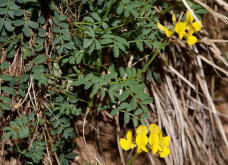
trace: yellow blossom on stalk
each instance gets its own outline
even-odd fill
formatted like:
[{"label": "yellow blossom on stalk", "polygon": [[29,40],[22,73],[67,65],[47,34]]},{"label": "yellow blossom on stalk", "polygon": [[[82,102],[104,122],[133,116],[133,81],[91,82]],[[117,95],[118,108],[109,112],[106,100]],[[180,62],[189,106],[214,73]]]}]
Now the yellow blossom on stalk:
[{"label": "yellow blossom on stalk", "polygon": [[149,142],[151,150],[152,150],[153,154],[156,154],[157,152],[161,155],[159,156],[163,158],[169,155],[170,153],[170,149],[168,148],[170,143],[170,138],[169,136],[163,137],[162,134],[160,127],[155,124],[151,124],[149,127],[149,129],[151,133],[149,138]]},{"label": "yellow blossom on stalk", "polygon": [[[175,32],[179,34],[179,38],[182,39],[184,35],[185,39],[186,37],[187,42],[189,45],[193,45],[198,42],[198,40],[194,35],[193,37],[193,33],[201,30],[201,26],[197,21],[193,22],[194,19],[190,12],[187,9],[186,13],[186,17],[184,22],[178,22],[175,26]],[[185,30],[188,30],[188,33],[185,32]]]},{"label": "yellow blossom on stalk", "polygon": [[195,36],[187,34],[188,35],[185,34],[186,37],[185,37],[187,41],[187,42],[189,45],[193,45],[198,42],[198,40]]},{"label": "yellow blossom on stalk", "polygon": [[130,131],[128,131],[126,137],[126,139],[122,138],[120,140],[120,144],[121,148],[124,148],[122,149],[127,150],[135,148],[136,146],[132,141],[132,132]]},{"label": "yellow blossom on stalk", "polygon": [[170,149],[168,148],[170,144],[170,137],[168,136],[164,137],[161,137],[160,143],[161,149],[160,148],[159,152],[161,158],[167,157],[170,153]]},{"label": "yellow blossom on stalk", "polygon": [[165,32],[166,36],[170,38],[172,36],[173,32],[173,31],[168,29],[168,28],[164,26],[159,23],[157,23],[157,27],[162,31]]},{"label": "yellow blossom on stalk", "polygon": [[189,31],[189,36],[191,36],[196,30],[196,32],[201,30],[201,26],[197,21],[193,22],[194,18],[188,10],[186,12],[186,18],[184,22],[186,25],[186,26]]},{"label": "yellow blossom on stalk", "polygon": [[147,138],[146,134],[142,133],[138,134],[136,136],[137,153],[140,153],[143,149],[143,151],[148,152],[147,148],[146,147],[146,146],[148,142],[148,136]]},{"label": "yellow blossom on stalk", "polygon": [[183,38],[186,28],[185,23],[183,22],[178,22],[175,26],[175,32],[179,34],[179,39],[181,40]]},{"label": "yellow blossom on stalk", "polygon": [[148,142],[148,137],[146,135],[148,132],[148,128],[144,125],[140,125],[136,130],[136,135],[137,133],[136,137],[137,153],[140,153],[143,149],[143,151],[148,152],[147,148],[146,147],[146,146]]},{"label": "yellow blossom on stalk", "polygon": [[[152,149],[153,154],[159,153],[160,157],[163,158],[169,155],[170,153],[169,144],[170,146],[170,138],[169,136],[163,137],[162,134],[160,127],[155,124],[150,124],[149,129],[144,125],[140,125],[136,130],[136,134],[135,143],[133,143],[132,138],[132,132],[130,131],[127,132],[126,139],[122,138],[120,140],[120,146],[125,150],[127,150],[135,148],[137,145],[137,153],[139,153],[143,151],[148,152],[147,146],[148,147]],[[150,135],[148,139],[147,135],[150,129]]]},{"label": "yellow blossom on stalk", "polygon": [[160,143],[160,138],[162,135],[162,131],[161,133],[160,127],[155,124],[151,124],[149,127],[149,129],[151,133],[149,137],[149,143],[152,150],[153,154],[155,154],[159,151],[157,150],[161,150]]},{"label": "yellow blossom on stalk", "polygon": [[147,134],[148,132],[148,128],[144,125],[140,125],[136,130],[136,134]]}]

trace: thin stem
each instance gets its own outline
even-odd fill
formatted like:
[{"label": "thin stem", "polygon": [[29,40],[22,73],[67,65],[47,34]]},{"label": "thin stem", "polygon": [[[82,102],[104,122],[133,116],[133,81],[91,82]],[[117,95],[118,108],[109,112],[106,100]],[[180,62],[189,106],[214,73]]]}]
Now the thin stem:
[{"label": "thin stem", "polygon": [[142,73],[146,71],[155,58],[163,47],[165,47],[165,45],[166,45],[168,41],[166,39],[162,44],[156,51],[155,53],[149,61],[147,64],[146,62],[146,64],[142,70],[142,71],[138,73],[136,77],[138,78]]},{"label": "thin stem", "polygon": [[135,160],[138,155],[138,153],[137,153],[132,157],[131,158],[127,163],[126,165],[131,165],[134,160]]}]

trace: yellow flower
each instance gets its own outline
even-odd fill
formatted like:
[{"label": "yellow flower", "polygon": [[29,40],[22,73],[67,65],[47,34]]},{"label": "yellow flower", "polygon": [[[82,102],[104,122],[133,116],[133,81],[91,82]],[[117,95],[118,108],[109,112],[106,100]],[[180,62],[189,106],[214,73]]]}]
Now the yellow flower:
[{"label": "yellow flower", "polygon": [[145,136],[148,132],[148,128],[144,125],[140,125],[136,130],[136,134],[145,134]]},{"label": "yellow flower", "polygon": [[149,141],[150,147],[153,153],[154,154],[155,154],[159,151],[157,150],[161,150],[160,144],[160,140],[159,135],[154,132],[155,133],[151,133],[149,137]]},{"label": "yellow flower", "polygon": [[163,158],[169,155],[170,153],[170,149],[168,148],[170,144],[170,138],[169,136],[163,137],[162,134],[160,127],[155,124],[151,124],[149,127],[149,129],[151,133],[149,139],[150,148],[152,149],[153,154],[156,154],[157,152],[161,155],[159,156]]},{"label": "yellow flower", "polygon": [[159,150],[160,157],[162,158],[167,157],[170,153],[170,149],[168,148],[170,144],[170,137],[168,136],[164,137],[162,137],[160,141],[161,150]]},{"label": "yellow flower", "polygon": [[192,36],[187,36],[186,40],[187,38],[187,42],[190,46],[193,45],[198,42],[198,40],[195,36],[191,35]]},{"label": "yellow flower", "polygon": [[174,13],[173,12],[172,19],[173,24],[176,23],[176,17]]},{"label": "yellow flower", "polygon": [[153,153],[154,154],[158,152],[158,150],[161,150],[160,143],[160,138],[162,135],[162,133],[160,127],[155,124],[151,124],[149,127],[149,129],[151,133],[149,137],[149,143]]},{"label": "yellow flower", "polygon": [[140,134],[137,134],[136,138],[137,152],[138,153],[140,153],[143,149],[143,151],[148,152],[147,148],[146,147],[146,146],[148,142],[148,136],[147,138],[146,134],[142,133],[138,133]]},{"label": "yellow flower", "polygon": [[168,28],[164,26],[159,23],[157,23],[157,27],[162,31],[165,32],[166,36],[170,38],[172,36],[173,32],[173,31],[168,29]]},{"label": "yellow flower", "polygon": [[184,22],[178,22],[175,26],[175,32],[179,34],[179,39],[181,40],[183,38],[186,28],[186,26]]},{"label": "yellow flower", "polygon": [[194,18],[188,10],[186,12],[186,18],[184,22],[186,26],[186,27],[188,30],[188,36],[192,36],[193,33],[201,30],[201,26],[197,21],[193,22]]},{"label": "yellow flower", "polygon": [[126,137],[126,139],[122,138],[120,140],[120,144],[121,148],[124,148],[122,149],[127,150],[135,148],[136,146],[132,141],[132,132],[130,131],[128,131]]},{"label": "yellow flower", "polygon": [[157,133],[160,137],[162,134],[161,130],[159,126],[155,124],[150,124],[149,129],[151,133]]}]

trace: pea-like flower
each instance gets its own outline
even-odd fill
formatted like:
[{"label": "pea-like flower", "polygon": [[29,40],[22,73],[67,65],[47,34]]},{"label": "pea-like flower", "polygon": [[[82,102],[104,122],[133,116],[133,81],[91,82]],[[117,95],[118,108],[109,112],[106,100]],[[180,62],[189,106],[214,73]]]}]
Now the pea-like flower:
[{"label": "pea-like flower", "polygon": [[148,132],[148,128],[144,125],[140,125],[136,130],[136,134],[147,134]]},{"label": "pea-like flower", "polygon": [[193,45],[198,42],[198,39],[192,34],[195,32],[197,32],[201,30],[201,25],[196,21],[194,21],[194,19],[190,12],[187,9],[186,13],[186,17],[184,21],[185,22],[177,22],[176,24],[176,17],[174,13],[172,16],[172,20],[174,27],[170,26],[172,27],[169,26],[169,28],[166,26],[164,26],[159,23],[157,23],[157,27],[162,31],[165,32],[166,36],[170,38],[174,33],[175,32],[179,35],[179,39],[182,40],[183,38],[184,37],[189,45]]},{"label": "pea-like flower", "polygon": [[151,133],[149,137],[149,141],[150,147],[154,155],[155,154],[159,151],[157,150],[161,150],[160,141],[162,134],[161,129],[160,131],[160,127],[155,124],[151,124],[149,127],[149,129]]},{"label": "pea-like flower", "polygon": [[[186,17],[184,22],[178,22],[175,26],[175,32],[178,33],[180,39],[182,39],[184,35],[185,39],[186,37],[187,43],[190,45],[194,45],[197,41],[198,43],[198,39],[194,36],[193,35],[194,32],[197,32],[201,30],[201,26],[197,21],[193,22],[194,19],[190,12],[187,9],[186,13]],[[188,30],[187,34],[186,31],[186,30]]]},{"label": "pea-like flower", "polygon": [[137,134],[136,137],[137,153],[140,153],[142,151],[148,152],[147,148],[146,147],[147,143],[148,145],[148,136],[147,138],[146,134],[143,133]]},{"label": "pea-like flower", "polygon": [[169,144],[170,146],[170,137],[168,136],[164,137],[161,137],[160,143],[160,147],[161,147],[159,150],[159,154],[161,158],[163,158],[167,157],[170,153]]},{"label": "pea-like flower", "polygon": [[[137,145],[137,153],[139,153],[143,151],[145,152],[149,152],[148,151],[147,147],[151,148],[151,149],[153,153],[154,154],[158,153],[162,159],[170,154],[169,144],[170,146],[170,138],[169,136],[163,137],[162,134],[160,127],[155,124],[152,124],[149,126],[149,131],[148,129],[145,125],[140,125],[136,130],[136,136],[135,143],[133,143],[132,138],[132,132],[130,131],[128,131],[127,135],[127,139],[121,138],[120,141],[120,146],[125,150],[127,150],[135,148]],[[149,139],[147,136],[150,129],[150,134]]]},{"label": "pea-like flower", "polygon": [[122,138],[120,140],[120,144],[121,148],[122,148],[127,151],[127,150],[135,148],[137,146],[133,143],[132,138],[132,132],[130,131],[128,131],[126,137],[126,139]]}]

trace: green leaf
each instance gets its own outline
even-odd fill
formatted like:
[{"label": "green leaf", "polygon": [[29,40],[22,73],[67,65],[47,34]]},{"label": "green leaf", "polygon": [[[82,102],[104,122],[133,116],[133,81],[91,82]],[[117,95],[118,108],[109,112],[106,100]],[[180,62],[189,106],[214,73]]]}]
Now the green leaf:
[{"label": "green leaf", "polygon": [[113,43],[113,39],[107,39],[109,38],[100,40],[101,45],[103,45]]},{"label": "green leaf", "polygon": [[120,42],[115,42],[122,51],[125,51],[126,50],[124,45]]},{"label": "green leaf", "polygon": [[4,26],[5,28],[8,32],[12,32],[13,31],[12,22],[9,20],[5,20],[4,22]]},{"label": "green leaf", "polygon": [[113,48],[114,53],[114,57],[117,57],[115,58],[119,57],[119,52],[120,54],[119,49],[119,48],[116,43],[115,41]]},{"label": "green leaf", "polygon": [[120,75],[123,79],[125,76],[125,71],[123,67],[120,67],[119,70]]},{"label": "green leaf", "polygon": [[129,116],[128,112],[124,112],[124,123],[127,124],[129,123],[130,119],[130,114]]},{"label": "green leaf", "polygon": [[96,39],[95,38],[96,49],[99,50],[101,49],[101,45],[99,41]]},{"label": "green leaf", "polygon": [[67,16],[65,15],[60,15],[59,18],[60,21],[63,21],[67,19]]},{"label": "green leaf", "polygon": [[32,73],[37,73],[37,74],[45,72],[43,71],[45,70],[43,65],[36,65],[38,66],[33,66],[32,71],[34,72]]},{"label": "green leaf", "polygon": [[113,116],[114,116],[118,113],[118,109],[116,107],[114,110],[113,108],[110,114]]},{"label": "green leaf", "polygon": [[129,47],[129,44],[126,39],[122,38],[117,36],[116,39],[118,42],[126,46],[127,47]]},{"label": "green leaf", "polygon": [[46,60],[46,56],[42,54],[38,55],[34,60],[34,61],[36,64],[40,64],[44,62]]},{"label": "green leaf", "polygon": [[66,155],[65,154],[65,158],[69,159],[73,159],[78,155],[75,153],[70,153]]},{"label": "green leaf", "polygon": [[27,24],[25,24],[22,30],[24,34],[26,37],[30,37],[31,35],[29,27],[28,28]]},{"label": "green leaf", "polygon": [[6,103],[11,104],[12,104],[12,99],[8,98],[10,97],[0,96],[0,100],[1,100]]},{"label": "green leaf", "polygon": [[120,4],[117,8],[116,12],[119,16],[120,15],[123,13],[124,9],[124,5]]},{"label": "green leaf", "polygon": [[111,91],[109,89],[108,94],[110,98],[112,103],[115,103],[116,102],[114,97]]},{"label": "green leaf", "polygon": [[5,93],[10,94],[14,96],[16,96],[16,92],[15,91],[12,87],[2,86],[0,89]]},{"label": "green leaf", "polygon": [[34,22],[35,21],[28,20],[28,23],[27,23],[29,27],[34,28],[32,29],[37,29],[39,27],[38,23]]},{"label": "green leaf", "polygon": [[143,110],[139,108],[134,112],[134,115],[138,116],[139,115],[143,112]]},{"label": "green leaf", "polygon": [[91,39],[85,38],[83,42],[83,48],[87,48],[91,45],[94,40],[94,38]]},{"label": "green leaf", "polygon": [[69,28],[69,24],[65,23],[61,23],[59,24],[61,28],[68,29]]},{"label": "green leaf", "polygon": [[45,30],[40,28],[38,34],[39,37],[45,37],[46,35],[46,31]]},{"label": "green leaf", "polygon": [[95,84],[93,87],[92,91],[90,95],[93,96],[97,93],[99,88],[98,84]]},{"label": "green leaf", "polygon": [[25,22],[23,21],[25,20],[17,20],[13,21],[13,23],[16,27],[23,26]]},{"label": "green leaf", "polygon": [[135,9],[131,8],[130,9],[131,14],[135,17],[138,17],[139,15],[139,14]]},{"label": "green leaf", "polygon": [[129,94],[129,93],[126,89],[120,96],[119,98],[120,102],[126,101],[125,100],[128,98]]},{"label": "green leaf", "polygon": [[137,106],[137,100],[134,98],[132,98],[132,99],[129,105],[130,105],[131,109],[131,110],[135,110]]},{"label": "green leaf", "polygon": [[143,42],[141,41],[136,41],[136,45],[138,49],[139,49],[142,53],[144,49],[143,46]]},{"label": "green leaf", "polygon": [[11,110],[11,109],[10,105],[4,103],[0,103],[0,108],[6,110]]},{"label": "green leaf", "polygon": [[8,74],[3,74],[2,76],[1,74],[1,79],[5,81],[10,81],[14,78],[10,75]]},{"label": "green leaf", "polygon": [[16,10],[20,8],[19,6],[14,3],[16,2],[10,1],[9,4],[9,9],[12,10]]},{"label": "green leaf", "polygon": [[128,103],[124,102],[125,103],[121,103],[118,109],[125,109],[129,106]]},{"label": "green leaf", "polygon": [[7,6],[8,2],[8,0],[0,0],[0,7],[4,7]]},{"label": "green leaf", "polygon": [[62,39],[58,36],[56,36],[53,41],[53,42],[55,45],[59,43],[61,40]]},{"label": "green leaf", "polygon": [[97,14],[99,13],[94,12],[90,15],[97,21],[101,21],[101,19],[99,15]]},{"label": "green leaf", "polygon": [[24,10],[20,9],[18,9],[14,11],[14,15],[19,17],[20,16],[24,15]]},{"label": "green leaf", "polygon": [[197,14],[207,14],[209,12],[205,9],[199,9],[194,12]]},{"label": "green leaf", "polygon": [[101,94],[101,98],[99,99],[103,99],[105,95],[105,91],[102,87],[100,90]]},{"label": "green leaf", "polygon": [[133,117],[133,126],[136,128],[138,125],[138,120],[134,115]]},{"label": "green leaf", "polygon": [[127,8],[125,8],[124,12],[124,16],[127,17],[131,16],[130,15],[130,10]]},{"label": "green leaf", "polygon": [[2,31],[3,27],[3,22],[4,22],[2,18],[0,18],[0,33]]}]

